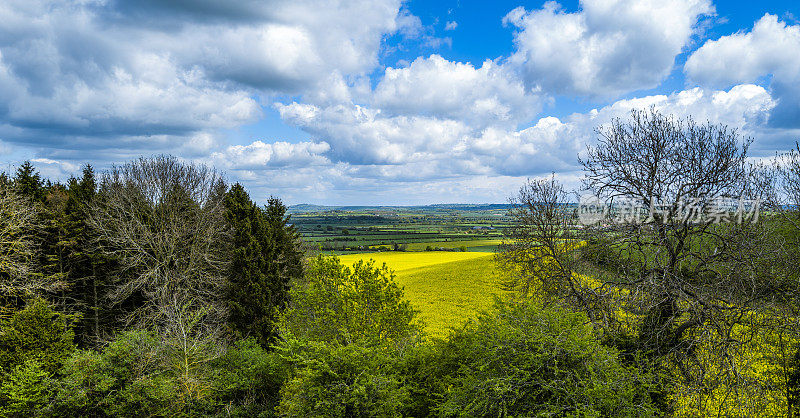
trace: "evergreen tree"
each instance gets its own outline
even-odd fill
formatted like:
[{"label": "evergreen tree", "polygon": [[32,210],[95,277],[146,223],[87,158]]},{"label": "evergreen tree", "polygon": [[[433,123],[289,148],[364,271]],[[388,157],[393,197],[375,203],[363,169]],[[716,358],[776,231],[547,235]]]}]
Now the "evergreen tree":
[{"label": "evergreen tree", "polygon": [[68,183],[66,207],[64,213],[67,235],[61,243],[69,275],[69,299],[82,314],[81,320],[76,324],[76,335],[80,344],[85,346],[98,341],[102,335],[103,326],[107,321],[103,321],[102,314],[105,310],[101,299],[105,291],[106,272],[110,261],[95,250],[93,241],[95,237],[87,222],[88,208],[96,196],[97,186],[94,170],[89,164],[83,168],[82,178],[71,178]]},{"label": "evergreen tree", "polygon": [[226,291],[226,300],[229,313],[229,324],[232,334],[238,337],[251,336],[255,338],[263,345],[269,344],[275,335],[274,324],[278,312],[286,305],[288,298],[289,282],[302,274],[302,257],[297,244],[298,235],[295,229],[287,224],[288,218],[285,213],[286,207],[277,199],[271,199],[265,209],[259,208],[240,184],[236,184],[228,192],[225,199],[226,217],[232,228],[232,257],[229,275],[229,284]]},{"label": "evergreen tree", "polygon": [[30,161],[25,161],[17,170],[15,177],[13,182],[17,192],[22,196],[32,200],[35,202],[43,202],[45,199],[44,183],[40,175],[36,170]]}]

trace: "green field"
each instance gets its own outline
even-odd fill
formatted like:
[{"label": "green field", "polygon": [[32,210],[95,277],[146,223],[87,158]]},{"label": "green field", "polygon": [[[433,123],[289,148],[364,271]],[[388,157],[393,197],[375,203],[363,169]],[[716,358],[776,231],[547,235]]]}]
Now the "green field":
[{"label": "green field", "polygon": [[493,251],[496,246],[502,243],[502,239],[475,239],[477,240],[461,241],[439,242],[430,242],[412,243],[407,245],[407,251],[424,251],[429,246],[435,248],[457,249],[463,246],[466,247],[467,251],[473,252],[478,251],[484,252],[489,251],[489,252]]},{"label": "green field", "polygon": [[[340,254],[360,253],[378,249],[399,249],[413,251],[424,251],[427,246],[438,248],[458,248],[464,245],[470,248],[483,247],[479,251],[492,252],[496,245],[493,241],[499,241],[509,224],[508,205],[440,205],[413,207],[323,207],[301,205],[290,208],[291,222],[302,236],[307,249],[313,251],[334,251]],[[486,246],[474,242],[491,241]]]},{"label": "green field", "polygon": [[385,263],[395,271],[398,284],[404,288],[406,297],[420,313],[421,317],[426,324],[426,330],[432,337],[445,337],[450,327],[457,327],[461,325],[478,311],[490,307],[495,294],[500,296],[503,292],[499,288],[492,254],[484,252],[385,252],[381,253],[349,254],[340,257],[343,263],[350,265],[362,259],[366,260],[373,259],[378,265]]}]

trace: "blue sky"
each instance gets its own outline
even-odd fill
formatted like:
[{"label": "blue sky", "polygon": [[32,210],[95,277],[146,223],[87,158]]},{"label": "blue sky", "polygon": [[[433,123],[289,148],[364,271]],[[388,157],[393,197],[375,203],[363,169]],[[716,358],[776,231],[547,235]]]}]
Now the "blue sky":
[{"label": "blue sky", "polygon": [[790,1],[761,2],[693,0],[592,0],[559,2],[346,0],[244,0],[237,2],[213,0],[118,0],[52,1],[11,0],[0,3],[0,169],[9,170],[28,158],[48,177],[65,180],[87,162],[101,169],[143,155],[169,153],[187,161],[212,165],[225,172],[229,180],[242,182],[259,202],[274,194],[290,204],[413,204],[505,201],[527,178],[554,174],[571,187],[579,187],[581,175],[576,156],[595,140],[593,129],[637,108],[653,106],[666,113],[726,124],[753,138],[752,158],[766,158],[791,148],[800,135],[800,6]]}]

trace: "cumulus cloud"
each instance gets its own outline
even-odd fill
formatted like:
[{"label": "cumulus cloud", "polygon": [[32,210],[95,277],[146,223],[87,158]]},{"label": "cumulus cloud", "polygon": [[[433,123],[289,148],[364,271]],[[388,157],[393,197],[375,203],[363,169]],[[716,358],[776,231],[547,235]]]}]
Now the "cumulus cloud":
[{"label": "cumulus cloud", "polygon": [[520,68],[529,84],[551,93],[597,97],[610,97],[636,90],[656,87],[672,70],[675,58],[689,43],[701,16],[713,13],[714,9],[709,0],[677,0],[673,1],[649,0],[582,0],[580,12],[566,13],[557,2],[547,2],[542,9],[527,11],[521,7],[514,9],[504,18],[504,22],[517,28],[515,38],[516,51],[508,61]]},{"label": "cumulus cloud", "polygon": [[430,155],[450,151],[457,152],[469,127],[461,121],[420,116],[385,116],[380,110],[352,104],[342,104],[326,107],[296,103],[278,104],[277,109],[284,120],[309,132],[319,139],[331,144],[330,157],[335,161],[344,161],[355,164],[402,164],[428,158]]},{"label": "cumulus cloud", "polygon": [[384,111],[392,114],[432,116],[440,118],[460,119],[484,126],[499,123],[512,125],[529,120],[541,110],[542,98],[528,91],[522,82],[512,73],[490,60],[485,61],[479,69],[469,64],[449,61],[436,54],[426,58],[419,57],[406,68],[388,68],[376,87],[372,100],[373,104]]},{"label": "cumulus cloud", "polygon": [[767,14],[755,23],[751,31],[737,33],[708,41],[687,59],[685,70],[691,79],[704,85],[723,86],[739,83],[753,83],[764,77],[771,77],[770,87],[779,102],[771,117],[771,122],[774,126],[789,127],[800,127],[800,54],[800,25],[788,25],[773,15]]},{"label": "cumulus cloud", "polygon": [[328,164],[329,160],[322,155],[331,148],[326,142],[312,142],[290,143],[281,141],[270,143],[266,143],[259,140],[247,145],[228,146],[223,152],[216,152],[211,155],[211,159],[219,165],[239,170],[248,169],[303,167]]},{"label": "cumulus cloud", "polygon": [[209,141],[217,132],[255,122],[262,116],[261,102],[273,94],[301,94],[326,82],[334,74],[341,78],[367,73],[377,66],[382,38],[402,27],[399,0],[317,2],[292,0],[228,2],[205,0],[195,2],[127,1],[34,1],[12,0],[0,3],[0,140],[35,147],[48,158],[71,149],[117,150],[144,153],[169,151],[206,152],[219,141]]},{"label": "cumulus cloud", "polygon": [[594,129],[616,118],[627,118],[631,110],[654,107],[661,112],[679,117],[692,116],[699,122],[723,123],[748,135],[765,130],[765,121],[776,103],[764,88],[756,85],[737,85],[730,89],[717,91],[695,88],[666,95],[656,95],[620,101],[586,113],[577,113],[564,118],[542,117],[531,126],[523,129],[499,125],[490,126],[472,125],[465,120],[456,120],[433,117],[394,115],[359,105],[340,105],[324,107],[295,103],[277,106],[285,121],[301,128],[327,145],[319,152],[330,160],[330,165],[340,164],[349,170],[344,173],[350,176],[379,179],[386,181],[412,181],[448,177],[455,179],[476,175],[517,176],[539,175],[553,171],[566,172],[577,170],[577,156],[595,137]]}]

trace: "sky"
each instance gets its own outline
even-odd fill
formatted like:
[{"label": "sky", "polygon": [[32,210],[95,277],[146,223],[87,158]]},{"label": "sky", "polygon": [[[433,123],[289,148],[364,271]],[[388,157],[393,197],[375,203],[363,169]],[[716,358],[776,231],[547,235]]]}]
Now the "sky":
[{"label": "sky", "polygon": [[274,195],[288,204],[365,205],[410,205],[444,203],[503,203],[528,179],[554,174],[571,189],[581,186],[578,156],[596,141],[595,129],[634,110],[653,106],[663,113],[727,125],[753,140],[751,158],[769,157],[792,148],[800,138],[800,7],[796,1],[627,0],[539,1],[307,0],[3,0],[0,4],[0,171],[10,171],[28,159],[48,178],[64,181],[89,162],[99,171],[144,155],[171,154],[187,162],[215,166],[231,182],[241,182],[259,203]]}]

